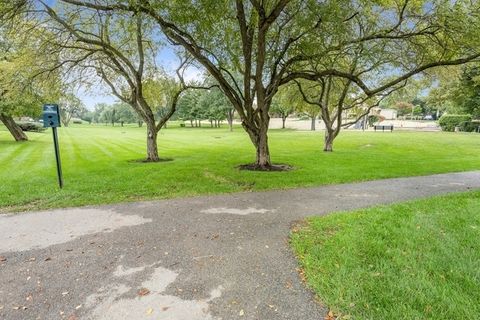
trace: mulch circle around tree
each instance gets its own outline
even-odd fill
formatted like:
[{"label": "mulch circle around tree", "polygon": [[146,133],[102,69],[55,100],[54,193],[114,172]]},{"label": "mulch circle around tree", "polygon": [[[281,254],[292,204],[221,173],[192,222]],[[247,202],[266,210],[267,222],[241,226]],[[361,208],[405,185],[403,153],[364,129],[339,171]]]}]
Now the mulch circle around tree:
[{"label": "mulch circle around tree", "polygon": [[128,160],[128,162],[135,163],[154,163],[167,162],[175,160],[172,158],[160,158],[159,161],[153,161],[145,159],[140,159]]},{"label": "mulch circle around tree", "polygon": [[243,164],[245,165],[240,165],[237,167],[239,170],[258,171],[274,172],[289,171],[294,170],[294,167],[291,166],[286,164],[275,164],[268,166],[260,166],[256,164]]}]

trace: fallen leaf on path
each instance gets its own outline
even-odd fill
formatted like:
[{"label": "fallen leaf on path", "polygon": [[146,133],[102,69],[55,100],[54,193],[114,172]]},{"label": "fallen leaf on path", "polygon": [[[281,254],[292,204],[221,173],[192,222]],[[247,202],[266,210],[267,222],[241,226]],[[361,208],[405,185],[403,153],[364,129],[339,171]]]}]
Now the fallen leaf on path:
[{"label": "fallen leaf on path", "polygon": [[44,261],[48,261],[52,260],[51,257],[48,257],[44,259]]},{"label": "fallen leaf on path", "polygon": [[171,307],[162,307],[162,311],[166,311]]},{"label": "fallen leaf on path", "polygon": [[149,294],[150,294],[150,290],[146,288],[142,288],[138,290],[137,294],[140,296],[145,296]]},{"label": "fallen leaf on path", "polygon": [[335,320],[335,318],[334,313],[330,310],[326,316],[325,316],[324,320]]},{"label": "fallen leaf on path", "polygon": [[147,315],[151,315],[153,313],[153,309],[152,308],[148,308],[150,309],[147,309],[146,313]]},{"label": "fallen leaf on path", "polygon": [[0,262],[8,261],[6,260],[8,259],[4,256],[0,256]]},{"label": "fallen leaf on path", "polygon": [[240,309],[239,316],[244,316],[244,310],[242,309],[241,311]]}]

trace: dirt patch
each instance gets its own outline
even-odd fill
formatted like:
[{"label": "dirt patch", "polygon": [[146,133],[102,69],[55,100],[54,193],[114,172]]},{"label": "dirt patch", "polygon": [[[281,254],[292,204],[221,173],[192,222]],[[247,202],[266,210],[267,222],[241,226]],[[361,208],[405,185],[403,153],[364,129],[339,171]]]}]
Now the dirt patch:
[{"label": "dirt patch", "polygon": [[140,159],[128,160],[128,162],[133,163],[154,163],[169,162],[175,160],[172,158],[160,158],[159,161],[153,161],[146,159]]},{"label": "dirt patch", "polygon": [[274,172],[289,171],[294,170],[294,167],[286,164],[275,164],[268,166],[262,166],[255,164],[243,164],[245,165],[240,165],[237,167],[239,170],[258,171]]}]

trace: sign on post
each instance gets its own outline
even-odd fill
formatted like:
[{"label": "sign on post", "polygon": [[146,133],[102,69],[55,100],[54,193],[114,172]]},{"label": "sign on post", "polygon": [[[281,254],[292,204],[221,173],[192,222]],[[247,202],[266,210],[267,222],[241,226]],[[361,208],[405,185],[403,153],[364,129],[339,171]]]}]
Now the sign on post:
[{"label": "sign on post", "polygon": [[44,127],[50,127],[54,128],[59,127],[61,126],[60,121],[59,106],[56,104],[45,104],[43,107],[43,121]]},{"label": "sign on post", "polygon": [[59,108],[58,104],[45,104],[43,107],[43,123],[45,128],[51,127],[52,128],[55,153],[57,167],[57,171],[59,187],[62,188],[63,186],[63,181],[61,165],[59,146],[58,142],[57,127],[61,127]]}]

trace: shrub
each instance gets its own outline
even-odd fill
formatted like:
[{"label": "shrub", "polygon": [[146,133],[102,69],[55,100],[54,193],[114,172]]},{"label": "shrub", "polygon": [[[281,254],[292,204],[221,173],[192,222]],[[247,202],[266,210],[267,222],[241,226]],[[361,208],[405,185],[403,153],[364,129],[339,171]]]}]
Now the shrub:
[{"label": "shrub", "polygon": [[470,115],[459,115],[447,114],[442,116],[439,120],[439,124],[441,127],[443,131],[454,131],[455,127],[459,126],[460,128],[463,124],[471,122],[472,118]]},{"label": "shrub", "polygon": [[462,122],[464,123],[460,124],[460,130],[466,132],[472,132],[477,131],[480,126],[480,122],[468,121],[466,122]]},{"label": "shrub", "polygon": [[82,124],[83,122],[83,121],[78,119],[74,119],[73,121],[72,119],[73,124]]},{"label": "shrub", "polygon": [[378,114],[376,115],[370,115],[368,116],[368,120],[369,126],[373,126],[376,123],[384,121],[386,119],[385,117]]},{"label": "shrub", "polygon": [[21,122],[23,123],[18,123],[19,126],[23,131],[28,132],[28,131],[33,132],[41,132],[45,130],[45,129],[41,123],[33,122]]}]

